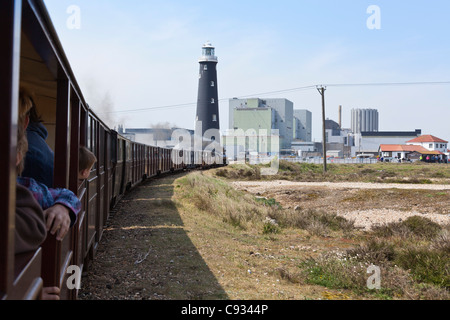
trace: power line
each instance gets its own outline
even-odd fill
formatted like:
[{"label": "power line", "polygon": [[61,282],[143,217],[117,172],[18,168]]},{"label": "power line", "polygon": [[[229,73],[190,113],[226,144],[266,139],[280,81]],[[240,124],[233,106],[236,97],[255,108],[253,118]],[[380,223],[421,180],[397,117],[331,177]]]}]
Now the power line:
[{"label": "power line", "polygon": [[406,82],[376,83],[366,83],[338,84],[328,84],[325,86],[332,87],[340,87],[361,86],[400,86],[421,85],[446,85],[450,84],[450,81],[443,81],[441,82]]},{"label": "power line", "polygon": [[[179,108],[195,106],[197,105],[196,101],[191,103],[177,104],[173,105],[161,106],[142,108],[138,109],[126,110],[117,111],[103,112],[99,112],[99,114],[125,113],[138,112],[144,111],[162,109]],[[276,94],[296,91],[310,89],[317,87],[314,85],[309,86],[294,88],[268,92],[253,94],[252,95],[238,96],[240,98],[244,98],[260,96],[271,94]],[[232,98],[223,98],[218,101],[226,101]]]},{"label": "power line", "polygon": [[246,98],[250,97],[261,96],[271,94],[276,94],[290,92],[296,91],[307,90],[316,88],[316,85],[311,85],[309,86],[299,87],[288,89],[281,90],[275,91],[265,92],[251,95],[239,96],[237,97],[242,98]]},{"label": "power line", "polygon": [[[274,91],[269,91],[255,94],[239,96],[236,98],[241,98],[258,97],[266,95],[285,93],[298,91],[302,91],[314,89],[321,86],[332,87],[342,87],[365,86],[405,86],[428,85],[449,85],[450,81],[442,81],[438,82],[437,81],[433,82],[393,82],[371,83],[350,83],[334,84],[316,85],[312,85],[280,90]],[[196,101],[191,103],[188,103],[151,107],[136,109],[105,112],[99,112],[99,114],[131,113],[162,109],[184,108],[196,106],[197,105]],[[225,101],[233,98],[223,98],[218,101]]]},{"label": "power line", "polygon": [[124,113],[139,112],[151,110],[162,109],[178,108],[187,107],[194,105],[195,107],[196,103],[185,103],[183,104],[179,104],[162,106],[150,107],[137,109],[129,110],[114,111],[106,112],[99,112],[99,114],[105,114],[120,113]]}]

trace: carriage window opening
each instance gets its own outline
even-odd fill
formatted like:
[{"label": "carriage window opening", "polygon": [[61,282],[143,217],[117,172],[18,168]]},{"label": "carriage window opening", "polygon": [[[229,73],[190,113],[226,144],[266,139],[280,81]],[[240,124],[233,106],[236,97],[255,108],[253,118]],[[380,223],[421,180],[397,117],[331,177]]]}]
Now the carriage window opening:
[{"label": "carriage window opening", "polygon": [[88,119],[87,123],[88,121],[87,136],[87,148],[91,150],[92,147],[91,142],[91,127],[92,129],[91,122],[91,118],[88,118]]},{"label": "carriage window opening", "polygon": [[95,119],[91,118],[92,123],[91,124],[91,128],[92,132],[91,137],[92,141],[91,142],[92,149],[90,150],[97,156],[98,156],[97,151],[97,123],[93,120]]},{"label": "carriage window opening", "polygon": [[[97,161],[100,165],[104,163],[104,158],[105,154],[101,148],[102,146],[103,148],[104,144],[100,143],[100,150],[99,154],[98,161]],[[105,136],[104,131],[102,127],[100,127],[99,130],[99,141],[105,141]]]}]

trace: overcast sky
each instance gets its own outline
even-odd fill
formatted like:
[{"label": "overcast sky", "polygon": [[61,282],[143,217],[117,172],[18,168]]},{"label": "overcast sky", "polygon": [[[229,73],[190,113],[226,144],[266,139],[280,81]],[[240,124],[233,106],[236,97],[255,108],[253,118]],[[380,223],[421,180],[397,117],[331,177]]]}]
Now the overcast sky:
[{"label": "overcast sky", "polygon": [[343,105],[343,127],[350,127],[351,108],[374,108],[379,110],[381,131],[412,131],[422,129],[423,134],[431,134],[450,141],[450,84],[381,86],[332,86],[331,84],[403,83],[420,82],[450,82],[450,1],[356,0],[291,0],[266,1],[262,0],[178,1],[120,0],[44,0],[79,84],[88,103],[111,127],[122,124],[127,128],[143,128],[165,123],[176,126],[193,129],[194,125],[198,86],[199,59],[203,43],[209,41],[215,46],[218,59],[218,81],[221,129],[226,129],[228,124],[228,99],[235,97],[287,98],[294,103],[294,109],[309,109],[313,114],[313,140],[321,141],[321,97],[314,87],[307,90],[286,90],[315,85],[326,85],[326,117],[338,121],[338,106]]}]

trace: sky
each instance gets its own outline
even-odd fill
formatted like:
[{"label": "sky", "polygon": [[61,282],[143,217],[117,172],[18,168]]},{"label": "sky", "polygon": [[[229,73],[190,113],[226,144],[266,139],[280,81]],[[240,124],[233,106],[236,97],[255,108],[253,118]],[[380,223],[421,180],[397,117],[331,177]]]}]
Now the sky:
[{"label": "sky", "polygon": [[235,97],[286,98],[294,103],[294,109],[307,109],[313,113],[313,140],[321,142],[322,98],[314,86],[325,85],[326,118],[338,121],[338,107],[342,104],[342,127],[349,128],[351,124],[351,108],[371,108],[379,110],[379,131],[413,131],[421,128],[423,134],[431,134],[450,142],[450,18],[450,0],[425,1],[421,0],[323,0],[319,2],[310,0],[231,0],[203,1],[181,0],[44,0],[79,85],[88,104],[112,129],[121,123],[126,128],[143,128],[165,125],[194,129],[198,88],[199,59],[202,45],[209,40],[215,47],[219,62],[217,67],[221,129],[228,129],[228,99]]}]

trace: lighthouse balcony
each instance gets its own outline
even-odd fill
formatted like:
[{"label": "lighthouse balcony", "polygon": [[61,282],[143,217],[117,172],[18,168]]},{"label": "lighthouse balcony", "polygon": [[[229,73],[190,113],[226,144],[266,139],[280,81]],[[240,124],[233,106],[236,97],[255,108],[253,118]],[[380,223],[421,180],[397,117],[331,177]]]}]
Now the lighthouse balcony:
[{"label": "lighthouse balcony", "polygon": [[202,56],[201,58],[200,56],[199,62],[216,62],[218,61],[217,56]]}]

